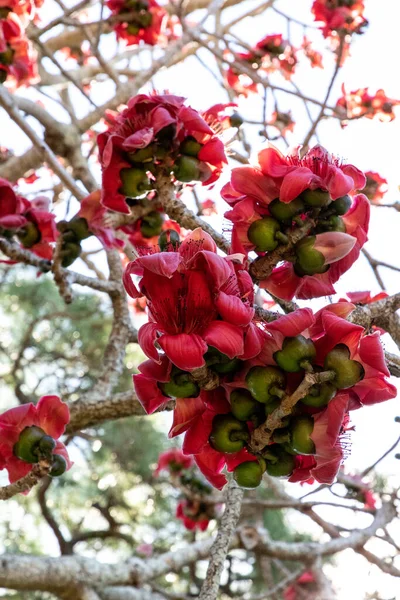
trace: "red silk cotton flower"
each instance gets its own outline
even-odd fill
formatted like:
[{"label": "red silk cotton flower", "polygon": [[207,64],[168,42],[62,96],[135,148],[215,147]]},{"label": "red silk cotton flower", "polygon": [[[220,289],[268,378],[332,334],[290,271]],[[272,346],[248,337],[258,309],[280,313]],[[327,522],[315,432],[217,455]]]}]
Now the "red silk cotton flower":
[{"label": "red silk cotton flower", "polygon": [[388,190],[388,184],[387,180],[379,175],[378,173],[370,171],[365,172],[366,180],[366,184],[363,192],[367,197],[371,203],[376,204],[380,204]]},{"label": "red silk cotton flower", "polygon": [[119,212],[130,213],[126,198],[135,198],[143,195],[154,187],[154,175],[172,173],[176,180],[184,182],[201,181],[205,184],[209,184],[218,179],[223,166],[227,161],[222,141],[215,136],[214,132],[198,112],[184,104],[185,98],[171,95],[153,95],[149,96],[142,94],[131,99],[126,109],[116,117],[109,129],[98,136],[98,140],[102,170],[103,192],[102,202],[106,207]]},{"label": "red silk cotton flower", "polygon": [[155,472],[154,471],[155,475],[159,475],[161,471],[168,470],[172,475],[179,474],[183,471],[189,469],[193,464],[193,460],[190,456],[186,456],[179,448],[172,448],[160,454]]},{"label": "red silk cotton flower", "polygon": [[19,196],[15,193],[11,184],[6,179],[0,179],[0,233],[7,237],[11,237],[15,235],[23,247],[29,249],[40,257],[47,259],[51,259],[53,250],[51,244],[56,241],[58,234],[55,222],[55,215],[49,212],[50,200],[44,197],[39,197],[31,201]]},{"label": "red silk cotton flower", "polygon": [[[21,442],[22,436],[28,433],[33,429],[35,434],[50,436],[52,440],[52,451],[53,459],[64,463],[64,471],[70,469],[72,464],[69,458],[67,448],[58,440],[64,432],[69,419],[69,407],[56,396],[43,396],[36,406],[31,403],[22,405],[7,411],[0,416],[0,468],[8,471],[10,483],[12,483],[25,476],[32,470],[33,464],[40,459],[33,456],[29,462],[18,457],[18,446]],[[29,449],[28,454],[35,454],[35,450]],[[22,443],[26,445],[25,439]],[[38,437],[37,442],[41,442]]]},{"label": "red silk cotton flower", "polygon": [[363,0],[315,0],[312,7],[312,11],[315,17],[315,20],[323,23],[322,30],[324,37],[329,37],[336,32],[342,34],[362,33],[362,30],[368,23],[363,14],[365,8]]},{"label": "red silk cotton flower", "polygon": [[368,88],[362,88],[349,92],[347,92],[343,83],[342,88],[343,95],[338,100],[336,105],[338,114],[342,119],[342,126],[346,126],[348,120],[364,117],[371,119],[377,118],[380,122],[390,122],[395,119],[394,107],[400,104],[399,100],[392,99],[387,96],[383,89],[379,89],[374,96],[370,94]]},{"label": "red silk cotton flower", "polygon": [[198,529],[201,531],[205,531],[208,527],[210,520],[206,512],[207,508],[207,505],[198,500],[184,499],[177,504],[176,517],[182,521],[186,529],[190,531]]},{"label": "red silk cotton flower", "polygon": [[[369,203],[362,193],[355,197],[353,204],[348,194],[355,189],[361,189],[365,183],[365,175],[352,165],[341,163],[320,146],[316,146],[302,158],[296,155],[284,157],[276,148],[270,147],[260,152],[258,167],[241,167],[233,170],[230,183],[223,187],[222,196],[234,208],[224,215],[233,222],[232,239],[232,251],[246,253],[254,250],[261,256],[289,242],[288,233],[293,234],[311,218],[308,235],[295,244],[292,251],[287,254],[288,261],[273,270],[267,278],[259,277],[262,287],[281,298],[291,299],[295,296],[306,299],[335,293],[333,285],[354,262],[367,238],[369,219]],[[317,256],[314,251],[318,253],[317,265],[309,262],[310,255]]]},{"label": "red silk cotton flower", "polygon": [[107,6],[111,11],[113,16],[118,16],[122,14],[127,17],[126,21],[119,21],[113,26],[118,39],[124,39],[127,45],[135,45],[141,42],[155,46],[159,41],[168,18],[167,12],[154,0],[107,0]]},{"label": "red silk cotton flower", "polygon": [[[162,252],[140,257],[128,265],[124,275],[124,285],[129,295],[134,298],[146,295],[150,321],[139,329],[139,343],[146,355],[160,365],[163,360],[157,348],[161,348],[169,360],[179,369],[190,371],[205,365],[205,355],[210,345],[230,359],[255,356],[261,347],[251,322],[254,312],[253,305],[253,287],[250,277],[235,257],[221,257],[216,254],[216,247],[211,237],[200,229],[196,229],[181,244],[178,251]],[[133,274],[141,278],[137,289],[132,279]]]}]

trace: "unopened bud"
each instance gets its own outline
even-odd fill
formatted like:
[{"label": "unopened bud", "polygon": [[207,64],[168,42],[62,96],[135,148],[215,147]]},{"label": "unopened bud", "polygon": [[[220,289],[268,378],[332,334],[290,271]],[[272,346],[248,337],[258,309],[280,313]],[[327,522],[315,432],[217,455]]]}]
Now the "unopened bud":
[{"label": "unopened bud", "polygon": [[353,248],[356,242],[356,238],[348,234],[335,231],[317,234],[314,245],[314,249],[324,255],[325,265],[328,265],[338,261],[348,255]]}]

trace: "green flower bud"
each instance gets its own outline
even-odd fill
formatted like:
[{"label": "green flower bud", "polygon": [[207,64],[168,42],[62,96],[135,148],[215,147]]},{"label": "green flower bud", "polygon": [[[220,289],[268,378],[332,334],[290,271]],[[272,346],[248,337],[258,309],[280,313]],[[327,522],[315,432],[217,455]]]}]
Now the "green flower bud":
[{"label": "green flower bud", "polygon": [[89,237],[92,235],[91,231],[89,230],[88,223],[86,219],[81,217],[74,217],[69,223],[69,230],[73,232],[77,241],[80,241]]},{"label": "green flower bud", "polygon": [[31,426],[25,428],[20,434],[19,438],[13,449],[14,455],[21,460],[31,464],[37,463],[40,457],[50,455],[56,444],[53,438],[47,435],[44,430],[36,426]]},{"label": "green flower bud", "polygon": [[280,231],[280,224],[276,219],[267,216],[252,223],[248,230],[247,235],[248,239],[256,246],[255,251],[260,252],[273,251],[278,246],[279,242],[275,235]]},{"label": "green flower bud", "polygon": [[295,266],[295,271],[299,276],[308,275],[312,275],[325,272],[329,266],[325,264],[325,258],[323,254],[317,250],[314,249],[314,245],[316,241],[316,236],[308,236],[299,241],[295,246],[296,259]]},{"label": "green flower bud", "polygon": [[238,420],[231,414],[222,414],[213,418],[212,429],[209,439],[211,446],[217,451],[225,453],[234,453],[239,451],[244,447],[246,439],[248,439],[249,435],[247,427],[245,423]]},{"label": "green flower bud", "polygon": [[136,35],[138,34],[140,30],[140,26],[135,23],[129,23],[127,27],[127,32],[132,35]]},{"label": "green flower bud", "polygon": [[40,242],[41,236],[40,230],[38,228],[34,223],[28,221],[22,228],[17,231],[17,236],[22,245],[26,248],[30,248],[39,242]]},{"label": "green flower bud", "polygon": [[304,369],[309,370],[310,364],[316,357],[316,349],[311,339],[308,339],[301,335],[298,336],[285,338],[282,346],[282,350],[275,352],[273,356],[279,367],[285,371],[292,373],[299,372]]},{"label": "green flower bud", "polygon": [[242,421],[246,421],[250,420],[253,415],[259,411],[260,405],[252,396],[248,390],[244,389],[236,389],[231,393],[230,398],[231,407],[232,413],[238,420]]},{"label": "green flower bud", "polygon": [[284,373],[277,368],[272,366],[268,366],[264,367],[260,366],[256,366],[249,371],[246,377],[246,383],[251,394],[257,401],[265,404],[269,404],[284,396],[284,391],[286,384],[286,377]]},{"label": "green flower bud", "polygon": [[303,416],[292,418],[290,426],[292,438],[290,444],[293,450],[303,455],[310,455],[315,454],[315,445],[309,436],[312,434],[314,426],[314,421],[312,417],[304,414]]},{"label": "green flower bud", "polygon": [[286,223],[291,222],[294,216],[298,215],[305,211],[305,206],[303,201],[299,196],[289,203],[280,202],[279,197],[271,202],[268,207],[270,212],[274,218],[281,222]]},{"label": "green flower bud", "polygon": [[235,112],[229,117],[229,122],[231,127],[234,127],[239,128],[243,123],[244,122],[243,119],[239,113]]},{"label": "green flower bud", "polygon": [[189,136],[183,140],[178,151],[182,154],[193,157],[197,158],[198,155],[203,145],[196,141],[195,137]]},{"label": "green flower bud", "polygon": [[53,462],[52,467],[49,473],[50,477],[58,477],[65,473],[65,472],[67,468],[67,463],[64,457],[60,455],[54,454],[53,457]]},{"label": "green flower bud", "polygon": [[162,226],[164,221],[163,216],[159,211],[153,211],[141,218],[140,230],[143,237],[150,238],[157,235],[161,234]]},{"label": "green flower bud", "polygon": [[173,168],[173,172],[176,179],[182,182],[189,182],[201,179],[202,173],[200,167],[200,161],[195,158],[183,155],[178,157]]},{"label": "green flower bud", "polygon": [[61,261],[61,265],[65,268],[69,266],[81,255],[82,249],[79,243],[68,242],[63,244],[60,253]]},{"label": "green flower bud", "polygon": [[12,65],[15,53],[15,52],[9,45],[5,51],[0,53],[0,64],[7,66]]},{"label": "green flower bud", "polygon": [[339,389],[346,389],[353,386],[364,378],[365,372],[363,367],[359,362],[350,359],[350,352],[347,346],[343,344],[339,344],[332,349],[327,355],[324,362],[324,369],[334,371],[336,375],[332,383]]},{"label": "green flower bud", "polygon": [[189,373],[180,370],[173,366],[170,382],[159,382],[158,386],[166,396],[177,398],[181,398],[198,397],[200,389],[197,384],[192,379]]},{"label": "green flower bud", "polygon": [[317,208],[320,207],[324,207],[331,203],[331,198],[328,192],[320,189],[313,190],[307,189],[301,193],[301,198],[308,206]]},{"label": "green flower bud", "polygon": [[123,195],[133,198],[143,195],[147,191],[152,190],[152,185],[145,171],[141,169],[133,167],[134,168],[123,168],[120,172],[120,176],[122,184],[120,191]]},{"label": "green flower bud", "polygon": [[176,231],[172,229],[167,229],[169,230],[162,231],[159,237],[158,242],[161,251],[176,250],[179,248],[180,242],[180,236]]},{"label": "green flower bud", "polygon": [[325,382],[321,384],[316,384],[312,386],[308,394],[300,401],[304,404],[316,408],[321,408],[326,406],[332,398],[336,395],[337,389],[331,382]]},{"label": "green flower bud", "polygon": [[6,70],[2,69],[0,69],[0,84],[2,84],[6,81],[8,74]]},{"label": "green flower bud", "polygon": [[263,469],[258,461],[247,461],[238,465],[234,470],[233,476],[238,485],[244,488],[250,489],[258,487],[262,481]]},{"label": "green flower bud", "polygon": [[153,18],[152,14],[149,12],[144,12],[137,16],[137,20],[143,28],[147,28],[151,25]]},{"label": "green flower bud", "polygon": [[209,345],[207,352],[205,356],[206,363],[210,368],[210,369],[219,374],[227,374],[232,373],[238,370],[242,362],[240,359],[236,358],[231,359],[227,356],[215,348]]},{"label": "green flower bud", "polygon": [[266,459],[266,471],[270,476],[277,477],[287,477],[291,475],[294,469],[295,464],[295,460],[293,455],[287,452],[281,447],[277,445],[268,447],[267,453],[263,453]]},{"label": "green flower bud", "polygon": [[133,152],[128,152],[129,159],[132,163],[136,163],[141,164],[141,163],[152,162],[155,151],[155,144],[151,144],[146,147],[139,149]]},{"label": "green flower bud", "polygon": [[339,215],[343,215],[347,213],[350,208],[352,204],[352,201],[350,196],[348,194],[337,199],[332,202],[332,207],[338,216]]}]

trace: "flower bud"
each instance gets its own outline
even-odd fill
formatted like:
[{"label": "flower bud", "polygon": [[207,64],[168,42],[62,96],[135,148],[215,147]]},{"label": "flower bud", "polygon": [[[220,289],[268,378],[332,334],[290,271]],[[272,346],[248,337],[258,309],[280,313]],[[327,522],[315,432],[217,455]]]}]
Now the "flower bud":
[{"label": "flower bud", "polygon": [[250,420],[253,415],[258,412],[259,408],[261,408],[260,404],[254,399],[248,390],[244,389],[236,389],[231,393],[230,398],[231,407],[232,413],[234,417],[241,421],[246,421]]},{"label": "flower bud", "polygon": [[31,222],[27,222],[22,228],[18,230],[17,236],[23,247],[28,248],[32,247],[39,242],[41,238],[41,234],[39,229],[35,224]]},{"label": "flower bud", "polygon": [[0,53],[0,64],[7,66],[11,65],[13,62],[15,51],[9,46],[7,46],[7,49],[3,52]]},{"label": "flower bud", "polygon": [[246,437],[248,438],[249,436],[246,424],[238,420],[231,414],[222,414],[213,418],[212,429],[209,439],[211,446],[217,451],[225,453],[234,453],[240,451],[244,446]]},{"label": "flower bud", "polygon": [[179,247],[180,243],[180,238],[179,233],[172,229],[169,229],[162,232],[161,233],[158,240],[158,244],[160,248],[160,251],[165,251],[172,250],[176,251]]},{"label": "flower bud", "polygon": [[350,196],[348,194],[337,199],[332,202],[332,207],[337,215],[343,215],[347,213],[350,208],[352,204],[352,201]]},{"label": "flower bud", "polygon": [[243,119],[239,113],[235,112],[229,117],[229,122],[231,127],[234,127],[239,128],[243,123],[244,122]]},{"label": "flower bud", "polygon": [[263,469],[258,461],[247,461],[238,465],[234,470],[233,476],[238,485],[244,488],[252,489],[258,487],[262,481]]},{"label": "flower bud", "polygon": [[301,197],[303,201],[307,204],[307,206],[318,208],[327,206],[331,202],[331,198],[328,192],[321,189],[314,189],[316,190],[307,189],[301,193]]},{"label": "flower bud", "polygon": [[268,447],[268,451],[262,454],[266,460],[266,470],[269,475],[275,477],[286,477],[290,476],[294,469],[295,465],[295,461],[294,456],[278,445],[275,445]]},{"label": "flower bud", "polygon": [[231,359],[217,349],[209,345],[207,352],[205,356],[206,363],[210,368],[210,369],[219,374],[225,374],[232,373],[238,370],[241,364],[240,359],[236,358]]},{"label": "flower bud", "polygon": [[332,398],[336,395],[337,389],[331,382],[325,382],[321,384],[316,384],[311,387],[308,394],[302,398],[301,402],[307,406],[310,406],[316,408],[321,408],[326,406]]},{"label": "flower bud", "polygon": [[290,425],[291,433],[291,440],[290,445],[293,450],[303,455],[310,455],[315,454],[315,445],[310,436],[312,434],[314,427],[314,421],[312,417],[307,415],[293,418]]},{"label": "flower bud", "polygon": [[189,182],[197,180],[200,180],[201,176],[200,161],[195,158],[183,155],[177,159],[173,168],[173,172],[177,180],[184,182]]},{"label": "flower bud", "polygon": [[162,214],[158,211],[152,211],[142,218],[140,226],[140,230],[143,237],[150,238],[160,234],[164,220]]},{"label": "flower bud", "polygon": [[192,379],[189,373],[180,370],[174,367],[172,372],[170,382],[162,382],[158,383],[158,386],[165,395],[176,398],[186,398],[198,396],[200,390],[197,384]]},{"label": "flower bud", "polygon": [[7,70],[0,68],[0,84],[2,84],[6,81],[8,74]]},{"label": "flower bud", "polygon": [[155,144],[151,144],[143,148],[138,149],[134,152],[130,152],[128,155],[130,160],[134,163],[144,163],[152,161],[155,151]]},{"label": "flower bud", "polygon": [[276,219],[267,216],[253,222],[250,226],[247,233],[248,239],[256,246],[255,251],[260,252],[272,251],[279,245],[279,241],[276,237],[277,232],[280,232],[280,224]]},{"label": "flower bud", "polygon": [[41,456],[50,456],[56,445],[55,440],[46,434],[43,429],[36,426],[31,426],[25,428],[20,434],[19,438],[13,449],[15,456],[20,459],[31,464],[38,462]]},{"label": "flower bud", "polygon": [[293,217],[305,211],[305,206],[303,201],[299,196],[292,201],[288,203],[281,202],[278,198],[274,199],[268,206],[270,212],[274,218],[281,222],[287,223],[292,221]]},{"label": "flower bud", "polygon": [[278,400],[278,406],[282,396],[285,395],[284,392],[286,384],[286,375],[279,369],[273,366],[256,366],[249,371],[246,377],[246,382],[251,395],[259,402],[268,405]]},{"label": "flower bud", "polygon": [[339,389],[346,389],[353,386],[364,378],[365,372],[362,364],[357,361],[350,359],[350,352],[348,348],[345,344],[337,344],[327,355],[324,362],[324,369],[334,371],[336,376],[332,383]]},{"label": "flower bud", "polygon": [[197,157],[203,145],[197,142],[195,138],[191,136],[189,136],[184,139],[179,148],[179,152],[185,155],[197,158]]},{"label": "flower bud", "polygon": [[74,234],[77,241],[80,241],[87,238],[91,236],[91,233],[89,229],[87,219],[80,217],[75,217],[68,223],[68,229]]},{"label": "flower bud", "polygon": [[125,168],[120,171],[120,176],[122,184],[120,189],[121,193],[128,197],[132,197],[134,198],[143,195],[147,191],[151,190],[152,186],[150,180],[149,180],[145,171],[138,168]]},{"label": "flower bud", "polygon": [[72,242],[63,243],[60,253],[61,261],[61,265],[65,268],[69,266],[81,255],[82,249],[79,243]]},{"label": "flower bud", "polygon": [[301,335],[298,336],[285,338],[281,350],[274,353],[273,357],[280,368],[287,372],[293,373],[298,372],[304,369],[308,371],[311,364],[316,358],[316,349],[311,339],[308,339]]},{"label": "flower bud", "polygon": [[64,457],[60,455],[54,454],[53,457],[53,462],[52,467],[49,473],[50,477],[58,477],[62,475],[66,471],[67,467],[67,463]]}]

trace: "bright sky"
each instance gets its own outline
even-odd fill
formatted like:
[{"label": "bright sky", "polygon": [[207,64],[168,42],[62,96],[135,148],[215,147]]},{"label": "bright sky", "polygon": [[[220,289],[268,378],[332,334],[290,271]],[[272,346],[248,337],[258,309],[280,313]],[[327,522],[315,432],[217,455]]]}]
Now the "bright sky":
[{"label": "bright sky", "polygon": [[[365,0],[367,18],[370,24],[364,36],[358,36],[352,47],[352,56],[347,61],[338,78],[331,96],[331,106],[337,101],[343,81],[348,90],[369,86],[372,92],[382,87],[390,98],[400,98],[400,80],[398,76],[400,4],[397,0]],[[389,124],[363,119],[352,123],[343,131],[336,121],[324,122],[318,129],[322,145],[362,169],[376,171],[389,180],[390,188],[386,201],[399,201],[398,187],[400,183],[399,166],[400,108],[397,119]],[[394,417],[400,413],[399,400],[389,402],[353,413],[356,431],[353,435],[352,454],[345,466],[350,470],[363,469],[383,453],[400,433],[400,425],[394,423]],[[364,600],[366,592],[380,591],[382,598],[400,600],[399,585],[373,567],[369,568],[364,559],[348,551],[335,560],[341,569],[334,569],[334,582],[339,594],[339,600]],[[186,96],[193,107],[203,109],[217,102],[226,101],[226,96],[217,83],[195,58],[191,58],[184,64],[158,74],[154,82],[158,90],[168,89],[172,93]],[[375,258],[399,265],[399,238],[400,214],[391,209],[372,208],[372,220],[367,248]],[[287,32],[286,21],[271,11],[266,14],[245,21],[236,31],[247,42],[254,43],[269,33]],[[326,70],[310,69],[308,64],[299,69],[295,79],[305,94],[322,98],[334,67],[332,56],[327,52],[324,58]],[[379,288],[367,263],[362,257],[336,286],[342,296],[346,291],[367,290],[377,292]],[[300,144],[310,124],[301,109],[301,103],[291,96],[278,95],[280,110],[291,109],[298,126],[289,142],[293,145]],[[312,23],[311,0],[280,0],[277,5],[283,11],[303,21]],[[320,513],[346,526],[365,526],[365,519],[348,511],[338,511],[333,514],[331,509],[320,509]],[[11,139],[15,140],[15,150],[20,153],[30,145],[18,132],[12,124],[6,124],[5,134],[0,143],[7,145]],[[262,113],[260,100],[255,97],[239,103],[240,112],[252,119],[259,119]],[[400,462],[390,456],[379,469],[395,483],[400,484],[399,473]],[[399,274],[392,271],[381,269],[388,293],[399,291]],[[317,49],[322,50],[328,46],[318,31],[314,30],[307,35],[316,42]],[[303,33],[300,27],[293,25],[291,31],[293,44],[300,45]],[[105,99],[104,86],[95,84],[94,89],[100,105]],[[239,5],[230,11],[228,20],[248,10],[249,2],[245,9]],[[214,59],[203,50],[200,55],[212,69],[216,68]],[[397,351],[387,334],[382,340],[387,350]],[[290,485],[290,491],[298,495],[305,493],[304,487]],[[248,135],[256,144],[260,143],[256,128]],[[52,106],[50,110],[62,120],[63,116]],[[318,308],[324,304],[325,300],[314,302],[313,307]],[[74,99],[82,106],[82,99],[77,92]],[[375,551],[388,551],[388,547],[380,546]],[[286,81],[278,79],[276,83],[285,87]],[[215,192],[204,196],[216,198]],[[310,524],[308,520],[303,527],[309,529]],[[226,210],[226,205],[221,203],[221,211]],[[273,109],[272,97],[268,108]],[[28,90],[27,95],[38,98]],[[333,572],[329,565],[327,573]],[[260,5],[260,0],[251,5]]]}]

